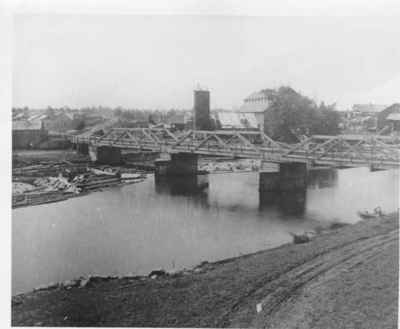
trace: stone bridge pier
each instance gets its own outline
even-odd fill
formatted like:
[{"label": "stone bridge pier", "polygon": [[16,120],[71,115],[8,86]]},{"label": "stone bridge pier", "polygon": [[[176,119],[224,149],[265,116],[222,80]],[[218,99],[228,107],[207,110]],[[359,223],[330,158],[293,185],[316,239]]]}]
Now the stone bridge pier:
[{"label": "stone bridge pier", "polygon": [[156,176],[167,176],[171,177],[178,176],[192,176],[198,174],[197,164],[198,166],[198,155],[191,153],[176,153],[171,155],[170,159],[159,159],[155,161],[155,172]]},{"label": "stone bridge pier", "polygon": [[77,152],[84,155],[88,155],[89,153],[89,145],[86,143],[76,143],[76,144],[75,148]]},{"label": "stone bridge pier", "polygon": [[94,146],[90,145],[89,148],[89,155],[91,159],[91,161],[96,162],[100,164],[114,165],[118,165],[122,163],[121,149],[119,148],[108,146]]},{"label": "stone bridge pier", "polygon": [[305,190],[307,185],[307,163],[298,163],[280,163],[275,171],[259,172],[259,189],[260,193],[269,192],[280,192],[301,190]]},{"label": "stone bridge pier", "polygon": [[300,215],[304,213],[305,209],[306,196],[307,178],[307,164],[303,163],[282,163],[275,165],[275,171],[259,172],[259,203],[260,209],[273,205],[277,205],[284,213]]}]

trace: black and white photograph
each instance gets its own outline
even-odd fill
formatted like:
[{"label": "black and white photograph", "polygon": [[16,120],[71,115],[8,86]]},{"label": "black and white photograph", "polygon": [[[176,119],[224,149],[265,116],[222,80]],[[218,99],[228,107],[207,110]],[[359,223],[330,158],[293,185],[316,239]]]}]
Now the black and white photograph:
[{"label": "black and white photograph", "polygon": [[10,104],[1,111],[9,125],[2,129],[9,149],[2,156],[10,165],[5,183],[11,192],[2,197],[9,212],[9,229],[2,229],[9,240],[10,270],[6,308],[10,314],[8,326],[39,327],[153,327],[307,329],[373,329],[398,327],[400,113],[400,4],[366,6],[329,2],[331,7],[293,5],[294,9],[265,7],[260,0],[247,5],[238,1],[189,1],[157,2],[158,7],[147,7],[144,0],[136,11],[127,1],[84,1],[69,8],[67,3],[19,1],[9,13]]}]

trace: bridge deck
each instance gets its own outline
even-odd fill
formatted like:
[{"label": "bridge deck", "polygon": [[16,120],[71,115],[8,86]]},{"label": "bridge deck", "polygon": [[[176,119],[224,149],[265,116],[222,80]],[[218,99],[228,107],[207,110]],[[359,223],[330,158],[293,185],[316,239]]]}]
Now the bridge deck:
[{"label": "bridge deck", "polygon": [[172,153],[187,152],[204,155],[208,155],[260,159],[273,162],[302,162],[327,165],[356,167],[363,166],[371,166],[379,168],[398,168],[400,164],[400,141],[399,137],[368,135],[340,135],[336,136],[316,135],[304,138],[299,144],[289,144],[275,141],[261,132],[257,131],[189,131],[179,134],[173,133],[167,129],[135,128],[113,128],[102,136],[71,136],[72,143],[87,143],[94,146],[109,146],[118,148],[155,151]]}]

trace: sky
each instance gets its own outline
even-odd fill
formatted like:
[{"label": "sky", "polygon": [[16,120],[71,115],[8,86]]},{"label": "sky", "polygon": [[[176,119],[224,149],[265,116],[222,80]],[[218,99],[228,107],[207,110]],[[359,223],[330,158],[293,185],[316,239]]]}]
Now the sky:
[{"label": "sky", "polygon": [[391,104],[400,100],[400,20],[395,17],[283,17],[158,15],[148,16],[141,15],[19,14],[14,17],[13,67],[12,78],[12,106],[28,106],[34,108],[68,106],[72,108],[98,105],[115,107],[120,106],[131,108],[193,108],[193,91],[198,85],[211,91],[211,107],[216,108],[238,108],[246,96],[255,91],[287,85],[319,102],[336,103],[339,110],[348,109],[354,103],[366,103]]}]

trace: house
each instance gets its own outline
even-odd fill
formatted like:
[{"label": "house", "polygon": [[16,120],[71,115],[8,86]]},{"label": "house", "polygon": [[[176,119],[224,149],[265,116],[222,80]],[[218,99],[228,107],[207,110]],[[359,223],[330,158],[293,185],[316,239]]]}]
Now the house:
[{"label": "house", "polygon": [[192,129],[193,127],[193,114],[189,111],[179,111],[179,112],[168,114],[168,116],[165,120],[165,127],[167,127],[176,130]]},{"label": "house", "polygon": [[87,127],[94,126],[98,124],[100,124],[106,121],[105,118],[101,116],[94,113],[74,113],[73,116],[73,125],[76,130],[76,126],[82,125],[83,127]]},{"label": "house", "polygon": [[25,119],[29,116],[27,112],[28,111],[18,110],[20,109],[16,110],[13,109],[12,116],[12,120],[21,120]]},{"label": "house", "polygon": [[62,112],[54,113],[45,115],[42,119],[43,124],[44,128],[45,129],[50,132],[64,132],[73,128],[73,119],[72,115],[63,111]]},{"label": "house", "polygon": [[387,120],[391,126],[392,127],[392,131],[400,132],[400,113],[392,113],[388,115]]},{"label": "house", "polygon": [[276,91],[272,89],[265,89],[260,91],[252,93],[244,99],[243,105],[239,108],[239,112],[242,113],[252,114],[256,119],[258,127],[261,131],[264,131],[264,127],[265,113],[268,109],[270,107],[271,101],[274,95],[276,95]]},{"label": "house", "polygon": [[216,122],[219,129],[226,129],[231,130],[229,129],[244,130],[259,130],[259,123],[255,114],[251,112],[241,112],[221,110],[218,110],[213,113],[213,118],[214,116]]},{"label": "house", "polygon": [[378,113],[387,108],[387,105],[382,105],[370,103],[368,104],[354,104],[352,107],[352,111],[363,115],[373,115]]},{"label": "house", "polygon": [[[149,126],[149,122],[145,120],[124,120],[120,119],[116,122],[115,126],[117,127],[126,128],[148,128]],[[97,126],[99,125],[94,125]],[[101,123],[100,125],[102,125]]]},{"label": "house", "polygon": [[12,149],[28,149],[33,148],[39,145],[42,141],[46,140],[48,136],[48,132],[44,127],[42,120],[38,118],[34,120],[20,120],[12,122]]},{"label": "house", "polygon": [[185,117],[183,113],[177,113],[175,114],[174,114],[167,119],[167,123],[172,129],[183,130],[185,127]]},{"label": "house", "polygon": [[400,131],[400,118],[399,120],[400,114],[400,103],[396,103],[386,108],[377,115],[377,123],[378,129],[382,129],[388,126],[389,127],[393,130],[398,131]]},{"label": "house", "polygon": [[187,127],[187,125],[190,120],[189,114],[185,112],[181,112],[183,113],[175,113],[171,115],[171,116],[167,118],[166,123],[173,129],[179,130],[183,130],[186,128],[190,128],[192,127]]}]

